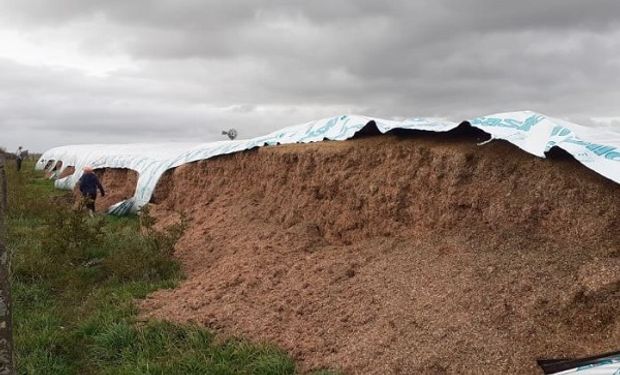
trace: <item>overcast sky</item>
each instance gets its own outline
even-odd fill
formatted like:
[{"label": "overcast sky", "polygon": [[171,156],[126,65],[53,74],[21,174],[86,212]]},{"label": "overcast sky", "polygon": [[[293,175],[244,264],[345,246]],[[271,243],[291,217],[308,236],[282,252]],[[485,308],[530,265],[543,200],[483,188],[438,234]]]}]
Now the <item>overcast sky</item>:
[{"label": "overcast sky", "polygon": [[205,0],[0,0],[0,145],[13,150],[19,143],[36,152],[61,144],[156,141],[209,141],[222,139],[220,130],[235,127],[243,138],[259,135],[282,127],[334,115],[351,113],[398,119],[414,116],[435,116],[457,121],[489,113],[528,109],[587,125],[620,127],[620,1],[616,0],[423,0],[378,1],[344,0],[215,1]]}]

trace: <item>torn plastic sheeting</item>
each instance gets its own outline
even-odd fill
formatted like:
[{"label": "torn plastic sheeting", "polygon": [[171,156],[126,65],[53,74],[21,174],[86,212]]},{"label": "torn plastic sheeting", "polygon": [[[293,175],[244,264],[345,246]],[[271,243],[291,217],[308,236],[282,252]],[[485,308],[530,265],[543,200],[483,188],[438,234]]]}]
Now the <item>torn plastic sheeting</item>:
[{"label": "torn plastic sheeting", "polygon": [[[64,146],[52,149],[43,154],[36,166],[41,170],[49,160],[63,160],[63,169],[74,165],[77,171],[72,175],[56,181],[57,188],[72,189],[81,175],[83,167],[89,164],[96,168],[127,168],[137,171],[139,176],[134,197],[111,206],[108,213],[119,215],[134,212],[149,202],[159,179],[166,170],[188,163],[221,155],[229,154],[267,145],[316,142],[326,140],[342,141],[351,138],[370,122],[374,122],[381,134],[396,129],[401,129],[446,132],[456,128],[460,124],[437,119],[419,118],[396,121],[360,116],[344,115],[285,128],[267,135],[245,140],[223,141],[199,144],[144,144]],[[532,154],[542,158],[553,147],[562,148],[587,167],[620,184],[620,133],[585,127],[529,111],[496,114],[467,120],[473,126],[491,135],[492,139],[503,139]]]},{"label": "torn plastic sheeting", "polygon": [[570,374],[583,375],[620,375],[620,352],[614,352],[597,356],[572,360],[561,359],[559,360],[539,360],[537,364],[542,368],[544,373],[550,375],[566,375]]},{"label": "torn plastic sheeting", "polygon": [[63,146],[52,149],[42,155],[35,168],[42,170],[51,159],[55,161],[62,160],[63,164],[59,174],[70,166],[75,167],[75,173],[65,178],[56,180],[55,187],[62,189],[72,189],[81,176],[83,167],[89,164],[95,168],[125,168],[134,170],[139,173],[148,170],[150,164],[160,164],[189,148],[194,147],[198,143],[173,143],[163,144],[129,144],[115,145],[103,144]]}]

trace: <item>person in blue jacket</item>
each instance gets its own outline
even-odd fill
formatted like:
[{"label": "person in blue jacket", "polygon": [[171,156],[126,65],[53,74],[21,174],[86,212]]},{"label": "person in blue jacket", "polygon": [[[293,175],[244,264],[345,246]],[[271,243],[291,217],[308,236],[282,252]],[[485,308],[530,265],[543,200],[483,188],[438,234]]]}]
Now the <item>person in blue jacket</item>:
[{"label": "person in blue jacket", "polygon": [[88,209],[91,216],[95,213],[95,203],[97,195],[97,190],[99,190],[102,197],[106,195],[103,187],[95,173],[92,167],[87,166],[83,168],[83,174],[78,181],[78,186],[83,199],[83,205]]}]

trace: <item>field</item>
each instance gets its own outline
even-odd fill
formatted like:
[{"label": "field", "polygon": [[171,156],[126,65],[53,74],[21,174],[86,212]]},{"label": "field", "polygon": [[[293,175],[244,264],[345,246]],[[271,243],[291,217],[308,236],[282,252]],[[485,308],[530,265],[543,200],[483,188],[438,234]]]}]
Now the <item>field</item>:
[{"label": "field", "polygon": [[[19,367],[24,374],[50,368],[59,373],[236,373],[258,374],[323,373],[328,369],[348,374],[450,374],[455,373],[538,374],[537,359],[585,357],[618,350],[620,335],[620,186],[584,167],[566,152],[555,150],[545,160],[528,154],[507,142],[495,141],[480,147],[479,132],[454,132],[442,135],[417,132],[398,132],[386,135],[365,134],[348,141],[266,147],[183,165],[164,174],[149,205],[139,218],[86,217],[70,210],[71,196],[52,190],[49,182],[28,171],[13,177],[10,243],[12,249]],[[137,173],[125,169],[97,170],[109,194],[98,200],[98,211],[134,194]]]},{"label": "field", "polygon": [[184,230],[183,224],[171,226],[160,232],[152,231],[153,220],[146,217],[115,218],[104,216],[90,218],[71,209],[71,196],[53,189],[52,182],[32,171],[31,165],[25,165],[21,173],[9,170],[10,207],[7,242],[11,252],[11,270],[17,367],[19,374],[294,374],[294,361],[282,351],[269,344],[253,344],[241,339],[216,337],[212,332],[195,325],[169,323],[159,320],[139,320],[135,301],[158,289],[175,287],[183,278],[179,265],[172,257],[173,246]]}]

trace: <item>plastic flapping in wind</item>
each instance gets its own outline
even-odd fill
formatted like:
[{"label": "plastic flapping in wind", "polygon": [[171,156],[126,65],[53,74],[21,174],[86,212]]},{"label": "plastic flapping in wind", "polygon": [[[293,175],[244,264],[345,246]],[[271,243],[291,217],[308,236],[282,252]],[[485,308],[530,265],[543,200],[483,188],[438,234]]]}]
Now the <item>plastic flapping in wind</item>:
[{"label": "plastic flapping in wind", "polygon": [[542,369],[544,374],[553,375],[567,375],[571,374],[580,375],[620,375],[620,352],[613,352],[591,357],[578,359],[538,360],[538,364]]},{"label": "plastic flapping in wind", "polygon": [[[50,149],[43,154],[35,167],[42,170],[51,161],[62,161],[62,170],[70,166],[75,167],[75,173],[55,182],[57,188],[72,189],[77,182],[85,165],[90,165],[96,168],[125,168],[135,170],[139,175],[134,196],[110,207],[108,213],[122,215],[136,211],[149,202],[159,179],[166,170],[188,163],[221,155],[234,153],[268,145],[316,142],[326,140],[341,141],[351,138],[369,123],[373,122],[382,134],[395,129],[403,129],[442,132],[446,132],[456,128],[459,123],[427,118],[414,118],[401,121],[395,121],[363,116],[343,115],[285,128],[260,137],[244,140],[223,141],[207,143],[135,144],[110,145],[100,144],[65,146]],[[468,120],[471,125],[489,134],[492,139],[503,139],[536,156],[543,157],[553,147],[564,149],[585,166],[620,184],[620,133],[594,128],[589,128],[529,111],[489,115]]]}]

